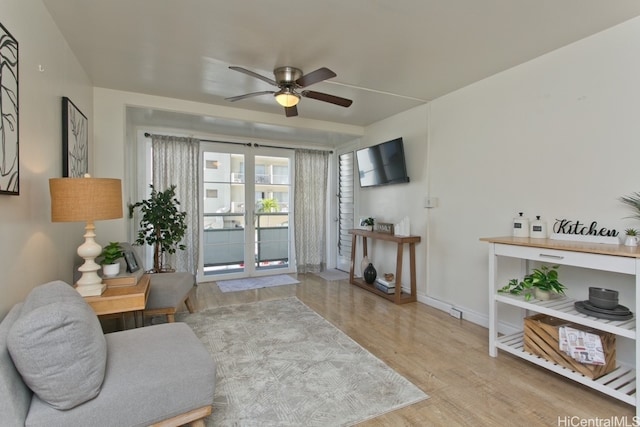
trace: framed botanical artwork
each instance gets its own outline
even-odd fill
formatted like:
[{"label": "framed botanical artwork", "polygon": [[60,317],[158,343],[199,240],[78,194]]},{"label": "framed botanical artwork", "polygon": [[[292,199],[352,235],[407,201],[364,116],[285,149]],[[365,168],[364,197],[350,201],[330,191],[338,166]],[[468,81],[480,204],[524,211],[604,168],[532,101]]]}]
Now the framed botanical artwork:
[{"label": "framed botanical artwork", "polygon": [[62,97],[62,128],[63,150],[63,177],[83,177],[88,171],[88,119],[75,105],[68,97]]},{"label": "framed botanical artwork", "polygon": [[2,24],[0,24],[0,111],[1,115],[0,132],[0,194],[19,195],[19,111],[18,80],[19,76],[18,67],[18,43]]}]

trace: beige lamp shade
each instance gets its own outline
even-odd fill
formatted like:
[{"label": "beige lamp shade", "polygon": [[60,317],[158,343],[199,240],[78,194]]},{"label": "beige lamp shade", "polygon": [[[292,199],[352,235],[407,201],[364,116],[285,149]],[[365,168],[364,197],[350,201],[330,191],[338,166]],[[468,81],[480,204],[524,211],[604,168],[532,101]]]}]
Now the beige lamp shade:
[{"label": "beige lamp shade", "polygon": [[49,180],[51,200],[51,222],[92,222],[98,220],[104,220],[122,218],[123,214],[121,180],[117,179],[84,177],[86,178],[53,178]]}]

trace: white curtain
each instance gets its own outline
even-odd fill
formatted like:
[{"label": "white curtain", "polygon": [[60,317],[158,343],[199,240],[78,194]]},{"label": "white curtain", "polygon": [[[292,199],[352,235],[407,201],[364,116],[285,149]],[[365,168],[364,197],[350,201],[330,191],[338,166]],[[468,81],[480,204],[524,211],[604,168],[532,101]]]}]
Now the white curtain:
[{"label": "white curtain", "polygon": [[325,255],[326,244],[325,240],[326,232],[326,202],[329,156],[329,152],[305,150],[296,150],[295,163],[295,191],[294,195],[295,229],[295,244],[297,273],[318,272],[323,270],[326,264]]},{"label": "white curtain", "polygon": [[185,271],[196,274],[199,254],[199,225],[198,194],[199,172],[198,162],[199,152],[199,140],[192,138],[152,135],[153,177],[152,181],[155,189],[159,191],[164,191],[172,185],[176,185],[176,199],[180,202],[179,211],[186,211],[187,230],[182,242],[187,248],[183,251],[179,250],[167,261],[178,271]]}]

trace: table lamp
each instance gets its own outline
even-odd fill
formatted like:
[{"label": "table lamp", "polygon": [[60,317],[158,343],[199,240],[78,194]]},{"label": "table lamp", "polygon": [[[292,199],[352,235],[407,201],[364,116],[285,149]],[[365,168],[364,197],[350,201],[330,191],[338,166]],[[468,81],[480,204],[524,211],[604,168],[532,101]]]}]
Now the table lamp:
[{"label": "table lamp", "polygon": [[106,287],[101,278],[96,272],[101,268],[94,260],[102,253],[102,248],[95,240],[95,231],[94,221],[122,218],[123,212],[121,182],[119,179],[95,178],[86,175],[82,178],[53,178],[49,180],[51,200],[51,216],[52,222],[86,222],[84,238],[84,243],[78,247],[77,254],[84,259],[84,264],[77,270],[83,274],[76,284],[77,291],[83,296],[100,296]]}]

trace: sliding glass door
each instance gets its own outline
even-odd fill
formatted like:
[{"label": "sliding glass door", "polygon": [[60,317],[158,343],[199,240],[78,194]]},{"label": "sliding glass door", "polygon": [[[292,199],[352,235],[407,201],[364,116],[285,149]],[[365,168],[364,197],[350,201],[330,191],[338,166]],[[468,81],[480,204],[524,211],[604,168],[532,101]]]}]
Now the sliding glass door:
[{"label": "sliding glass door", "polygon": [[289,257],[292,251],[292,180],[293,150],[249,147],[241,144],[217,143],[202,143],[201,148],[202,177],[201,182],[201,237],[199,281],[268,274],[275,270],[279,272],[291,272],[293,267]]}]

